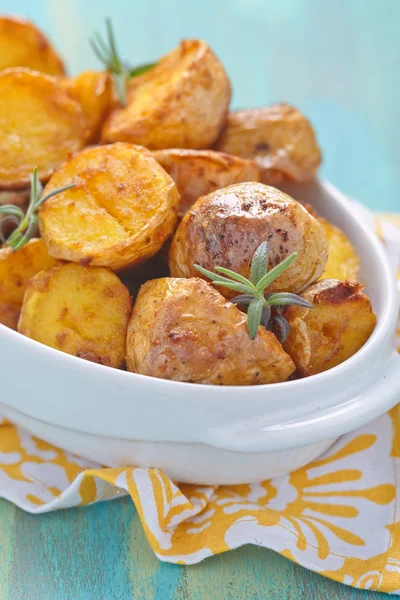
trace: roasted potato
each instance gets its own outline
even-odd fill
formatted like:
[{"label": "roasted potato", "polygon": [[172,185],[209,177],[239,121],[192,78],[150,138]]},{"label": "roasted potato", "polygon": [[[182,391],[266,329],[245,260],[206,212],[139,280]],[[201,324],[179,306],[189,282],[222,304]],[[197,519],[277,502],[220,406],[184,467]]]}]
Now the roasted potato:
[{"label": "roasted potato", "polygon": [[259,181],[259,172],[254,162],[227,154],[210,150],[169,149],[155,151],[151,154],[171,176],[175,182],[181,197],[179,209],[179,216],[183,216],[191,207],[197,199],[216,190],[236,183],[248,181]]},{"label": "roasted potato", "polygon": [[61,79],[62,85],[69,95],[80,104],[83,114],[85,126],[85,140],[86,144],[91,144],[96,143],[99,139],[102,125],[110,109],[112,100],[112,82],[109,72],[86,71],[75,77]]},{"label": "roasted potato", "polygon": [[127,106],[114,108],[104,125],[101,139],[105,142],[125,141],[142,145],[151,149],[174,148],[209,148],[215,141],[224,123],[228,110],[231,94],[230,83],[223,66],[206,43],[199,40],[183,40],[177,48],[162,58],[154,68],[139,76],[128,81],[127,90]]},{"label": "roasted potato", "polygon": [[25,67],[36,71],[43,72],[55,76],[64,74],[64,66],[60,58],[42,32],[32,23],[25,19],[8,16],[0,16],[0,70],[15,67]]},{"label": "roasted potato", "polygon": [[22,248],[15,252],[9,247],[0,248],[0,323],[16,330],[22,304],[25,290],[30,278],[40,271],[50,269],[55,263],[54,259],[48,255],[46,248],[42,240],[38,239],[32,239]]},{"label": "roasted potato", "polygon": [[30,195],[30,191],[28,190],[0,191],[0,206],[8,204],[13,204],[22,207],[23,209],[27,207],[27,204],[29,200]]},{"label": "roasted potato", "polygon": [[117,368],[124,367],[127,327],[131,312],[132,302],[128,291],[115,274],[108,269],[87,267],[70,263],[56,264],[52,269],[38,273],[30,281],[27,288],[18,325],[18,331],[22,334],[61,351],[97,363]]},{"label": "roasted potato", "polygon": [[23,68],[5,70],[0,72],[0,189],[22,189],[29,186],[29,178],[34,167],[38,166],[38,175],[41,180],[47,180],[58,166],[73,152],[80,149],[84,142],[84,132],[82,111],[78,103],[70,98],[55,78]]},{"label": "roasted potato", "polygon": [[[293,252],[297,252],[297,259],[288,269],[269,286],[268,292],[281,291],[299,292],[321,276],[327,259],[327,242],[321,225],[302,205],[275,188],[258,183],[240,183],[214,192],[198,200],[180,223],[172,242],[169,261],[170,270],[172,277],[190,277],[197,274],[194,263],[213,271],[215,266],[222,266],[249,278],[251,261],[257,247],[264,241],[269,241],[269,267],[274,267]],[[225,288],[221,289],[221,293],[229,298],[236,294]]]},{"label": "roasted potato", "polygon": [[184,279],[165,278],[149,281],[142,286],[135,304],[127,335],[127,366],[130,371],[165,379],[207,384],[230,385],[249,385],[285,381],[295,369],[293,362],[272,333],[260,327],[256,338],[252,340],[248,334],[246,316],[203,280],[198,278]]},{"label": "roasted potato", "polygon": [[215,149],[255,161],[260,171],[260,181],[267,184],[276,185],[287,180],[305,182],[314,178],[321,163],[321,152],[316,140],[315,133],[308,119],[297,109],[287,104],[276,104],[269,107],[236,111],[229,114],[224,128],[215,145]]},{"label": "roasted potato", "polygon": [[320,216],[317,217],[323,228],[328,242],[328,258],[322,278],[325,279],[336,279],[342,281],[348,280],[357,281],[359,273],[360,260],[353,246],[343,231]]},{"label": "roasted potato", "polygon": [[369,299],[362,291],[364,286],[357,282],[347,281],[343,282],[333,279],[319,281],[303,292],[302,297],[314,305],[313,310],[297,306],[285,307],[284,314],[290,325],[290,334],[283,346],[295,363],[299,374],[305,376],[316,374],[331,368],[347,360],[363,346],[370,336],[376,324],[376,318]]},{"label": "roasted potato", "polygon": [[179,194],[173,180],[155,160],[146,149],[124,143],[88,148],[77,154],[61,167],[53,176],[45,188],[44,194],[72,182],[77,186],[46,201],[39,209],[39,227],[49,252],[55,258],[68,260],[86,265],[105,266],[118,270],[142,262],[155,254],[172,233],[176,224]]}]

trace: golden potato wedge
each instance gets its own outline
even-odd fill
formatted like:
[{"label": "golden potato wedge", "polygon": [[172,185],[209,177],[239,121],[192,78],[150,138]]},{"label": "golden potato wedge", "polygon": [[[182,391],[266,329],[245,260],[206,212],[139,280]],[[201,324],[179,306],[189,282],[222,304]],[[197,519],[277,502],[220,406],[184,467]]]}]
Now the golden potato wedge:
[{"label": "golden potato wedge", "polygon": [[131,299],[128,291],[115,274],[105,268],[86,267],[70,263],[59,263],[48,271],[40,272],[31,279],[27,287],[17,330],[24,335],[51,347],[72,355],[97,363],[117,368],[123,368],[125,361],[126,333],[132,307]]},{"label": "golden potato wedge", "polygon": [[290,325],[290,333],[288,339],[283,345],[286,351],[292,358],[296,365],[298,373],[302,376],[307,376],[319,373],[340,364],[349,358],[359,350],[369,338],[376,324],[376,318],[369,299],[362,291],[364,286],[357,282],[346,281],[342,282],[335,279],[320,280],[303,292],[302,297],[314,305],[313,309],[291,306],[285,308],[284,314]]},{"label": "golden potato wedge", "polygon": [[30,21],[12,16],[0,16],[0,70],[15,67],[25,67],[36,71],[43,72],[55,76],[64,74],[64,66],[62,61],[51,45],[49,41],[39,29]]},{"label": "golden potato wedge", "polygon": [[[190,277],[198,274],[193,265],[196,263],[212,271],[217,266],[228,268],[248,278],[250,274],[251,261],[255,251],[262,242],[269,241],[269,267],[274,267],[294,252],[298,254],[297,259],[288,269],[269,286],[268,292],[281,291],[299,292],[321,276],[327,259],[327,244],[323,229],[316,219],[299,203],[275,188],[258,183],[239,183],[212,193],[198,200],[184,217],[175,234],[170,251],[169,263],[171,275],[175,277]],[[226,288],[221,288],[221,292],[225,297],[230,298],[237,294]]]},{"label": "golden potato wedge", "polygon": [[29,200],[30,194],[30,190],[23,190],[5,191],[0,190],[0,205],[13,204],[19,206],[24,209],[26,208]]},{"label": "golden potato wedge", "polygon": [[236,183],[248,181],[259,181],[259,174],[258,169],[253,161],[248,160],[211,150],[165,149],[152,152],[152,155],[171,176],[175,182],[181,197],[179,209],[179,216],[183,216],[191,207],[197,199],[216,190]]},{"label": "golden potato wedge", "polygon": [[34,167],[38,166],[38,175],[41,180],[47,180],[58,166],[72,153],[80,149],[84,143],[84,132],[82,111],[78,103],[70,98],[62,88],[58,80],[47,75],[22,68],[0,71],[0,189],[22,189],[29,186],[29,178]]},{"label": "golden potato wedge", "polygon": [[293,362],[272,333],[260,326],[255,340],[250,339],[247,328],[247,316],[230,303],[206,282],[199,278],[183,279],[166,278],[149,281],[141,287],[128,328],[127,343],[127,366],[130,371],[165,379],[207,384],[228,385],[250,385],[285,381],[295,369]]},{"label": "golden potato wedge", "polygon": [[48,255],[44,242],[39,239],[32,239],[22,248],[15,252],[9,247],[0,248],[0,323],[16,330],[23,301],[25,290],[30,278],[40,271],[44,271],[51,268],[55,263],[54,259]]},{"label": "golden potato wedge", "polygon": [[39,227],[49,252],[55,258],[68,260],[86,265],[105,266],[118,270],[140,263],[154,255],[173,232],[177,218],[179,194],[172,179],[146,149],[126,143],[115,144],[88,148],[77,154],[57,171],[46,186],[44,194],[74,181],[76,186],[46,201],[39,209]]},{"label": "golden potato wedge", "polygon": [[139,76],[128,81],[127,92],[127,104],[125,108],[117,107],[110,114],[103,127],[102,138],[104,142],[126,141],[142,145],[151,149],[176,148],[208,148],[213,144],[220,132],[227,114],[231,93],[229,80],[223,66],[207,44],[200,40],[183,40],[176,49],[164,56],[154,68]]},{"label": "golden potato wedge", "polygon": [[322,278],[325,279],[336,279],[342,281],[350,280],[357,281],[359,273],[360,261],[356,252],[350,241],[342,230],[319,216],[317,217],[323,228],[328,242],[328,258]]},{"label": "golden potato wedge", "polygon": [[61,79],[61,83],[63,87],[71,97],[79,103],[82,109],[85,125],[85,140],[86,144],[91,144],[96,143],[99,139],[102,125],[111,107],[112,97],[112,81],[109,72],[86,71],[75,77]]},{"label": "golden potato wedge", "polygon": [[214,147],[218,150],[231,154],[254,160],[259,168],[261,181],[266,184],[275,185],[288,180],[300,182],[305,182],[314,178],[321,163],[321,152],[317,142],[313,128],[307,118],[297,109],[287,104],[277,104],[263,108],[242,110],[229,113],[226,124]]}]

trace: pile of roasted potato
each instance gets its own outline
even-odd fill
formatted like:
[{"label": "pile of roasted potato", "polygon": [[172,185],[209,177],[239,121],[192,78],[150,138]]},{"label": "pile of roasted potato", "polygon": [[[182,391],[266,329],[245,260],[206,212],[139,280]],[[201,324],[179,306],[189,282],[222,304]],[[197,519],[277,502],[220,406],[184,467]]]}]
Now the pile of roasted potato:
[{"label": "pile of roasted potato", "polygon": [[[224,385],[248,385],[279,382],[315,374],[344,362],[364,344],[375,327],[376,317],[361,284],[357,282],[359,259],[345,233],[278,189],[284,181],[307,182],[315,177],[322,158],[312,126],[300,111],[286,104],[229,112],[231,85],[223,65],[204,41],[187,39],[149,68],[129,70],[121,60],[110,60],[109,69],[67,77],[62,61],[45,36],[30,21],[0,16],[0,209],[2,244],[0,251],[0,322],[41,343],[89,361],[150,376],[180,381]],[[222,275],[209,282],[203,272],[219,268],[235,272],[233,290],[241,291],[242,282],[255,277],[253,256],[265,241],[267,269],[273,270],[296,252],[295,260],[265,288],[265,298],[301,298],[293,305],[276,303],[269,311],[270,323],[261,321],[254,337],[249,335],[248,320],[252,309],[224,284]],[[32,225],[18,248],[9,242],[21,223],[17,207],[27,210],[34,168],[46,194],[56,193],[38,206],[36,215],[28,208],[27,218]],[[275,323],[282,321],[291,329],[281,340]]]}]

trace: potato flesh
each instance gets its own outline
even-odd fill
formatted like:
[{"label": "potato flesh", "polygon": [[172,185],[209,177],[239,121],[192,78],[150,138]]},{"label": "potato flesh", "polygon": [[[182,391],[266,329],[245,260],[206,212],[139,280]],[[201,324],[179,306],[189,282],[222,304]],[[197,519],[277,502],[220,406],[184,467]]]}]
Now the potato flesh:
[{"label": "potato flesh", "polygon": [[112,98],[112,83],[110,75],[108,72],[85,71],[76,77],[62,79],[62,85],[69,95],[81,105],[85,124],[85,140],[86,144],[93,144],[99,140],[102,125],[111,106]]},{"label": "potato flesh", "polygon": [[49,256],[43,241],[39,239],[32,239],[24,246],[19,250],[15,252],[9,247],[0,248],[0,323],[17,330],[17,325],[23,301],[25,290],[30,278],[40,271],[46,270],[54,266],[55,262],[53,258]]},{"label": "potato flesh", "polygon": [[42,205],[39,212],[39,226],[50,254],[56,258],[80,263],[119,269],[139,263],[155,254],[173,231],[177,218],[179,195],[173,180],[151,156],[145,149],[122,143],[85,149],[62,166],[46,186],[45,193],[61,186],[74,182],[76,187],[59,194]]},{"label": "potato flesh", "polygon": [[80,149],[84,142],[83,117],[79,104],[70,98],[56,79],[43,74],[20,68],[21,69],[8,69],[0,73],[0,189],[21,189],[29,186],[29,179],[35,165],[38,169],[38,175],[41,180],[47,180],[58,166],[68,158],[71,153]]},{"label": "potato flesh", "polygon": [[71,264],[57,264],[49,271],[39,273],[30,281],[26,291],[18,328],[20,333],[44,344],[69,354],[97,363],[117,368],[124,366],[127,327],[131,311],[131,300],[128,291],[115,274],[108,269],[87,267]]},{"label": "potato flesh", "polygon": [[294,370],[294,365],[273,334],[260,326],[256,339],[252,341],[247,330],[247,317],[232,304],[228,302],[210,285],[198,278],[184,279],[165,278],[149,281],[142,286],[136,301],[128,329],[127,344],[127,367],[131,371],[160,378],[181,381],[222,385],[250,385],[285,381]]},{"label": "potato flesh", "polygon": [[[198,264],[210,270],[214,270],[216,266],[223,266],[249,278],[252,258],[257,247],[264,241],[269,241],[269,268],[281,262],[293,252],[297,252],[297,259],[289,268],[268,287],[268,292],[281,291],[299,292],[321,276],[327,259],[327,244],[322,227],[314,217],[300,204],[279,190],[259,183],[243,183],[230,186],[199,199],[181,221],[172,242],[169,262],[171,275],[175,277],[190,277],[198,274],[193,265]],[[221,288],[221,293],[229,298],[237,295],[226,288]]]},{"label": "potato flesh", "polygon": [[343,231],[321,217],[317,217],[323,228],[328,242],[328,258],[322,278],[325,279],[336,279],[342,281],[348,280],[357,281],[359,273],[360,260],[353,246]]},{"label": "potato flesh", "polygon": [[64,67],[60,58],[51,45],[48,40],[38,28],[29,21],[19,18],[2,16],[0,19],[0,70],[13,67],[25,67],[33,70],[43,72],[55,76],[64,74]]},{"label": "potato flesh", "polygon": [[162,58],[154,68],[140,76],[129,81],[127,89],[128,103],[125,108],[118,107],[113,110],[103,127],[102,142],[126,141],[145,146],[151,149],[174,148],[207,148],[211,146],[219,134],[225,120],[231,95],[230,84],[223,66],[206,43],[199,40],[184,40],[177,48]]},{"label": "potato flesh", "polygon": [[333,279],[319,281],[301,295],[315,306],[312,310],[293,306],[285,308],[284,314],[290,325],[290,334],[283,346],[295,363],[299,374],[304,377],[322,372],[340,364],[352,356],[363,346],[370,336],[376,324],[376,317],[373,311],[369,298],[362,292],[363,286],[356,282],[343,282]]},{"label": "potato flesh", "polygon": [[254,162],[252,161],[210,150],[170,149],[153,151],[152,155],[171,176],[175,182],[181,197],[179,208],[179,216],[183,216],[191,207],[197,199],[218,189],[226,187],[235,183],[250,181],[259,181],[259,172]]},{"label": "potato flesh", "polygon": [[228,117],[224,128],[214,147],[218,150],[231,154],[254,160],[260,170],[260,181],[267,184],[275,185],[288,180],[303,182],[311,180],[315,177],[317,170],[321,163],[321,152],[318,146],[313,128],[308,120],[299,110],[287,104],[282,103],[263,108],[242,110],[231,112]]}]

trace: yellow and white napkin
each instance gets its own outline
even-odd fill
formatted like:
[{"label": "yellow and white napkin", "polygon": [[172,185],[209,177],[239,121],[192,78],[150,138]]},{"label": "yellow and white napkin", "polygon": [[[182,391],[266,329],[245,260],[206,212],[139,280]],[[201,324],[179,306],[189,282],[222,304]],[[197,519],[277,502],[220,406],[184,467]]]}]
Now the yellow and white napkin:
[{"label": "yellow and white napkin", "polygon": [[[118,469],[105,468],[55,448],[7,422],[0,420],[0,496],[29,512],[38,513],[92,503],[129,493],[136,506],[149,542],[157,557],[164,561],[183,564],[194,564],[207,557],[247,544],[254,544],[272,549],[308,568],[333,579],[356,587],[400,594],[400,404],[388,413],[356,431],[344,436],[320,459],[290,475],[249,485],[211,487],[172,483],[160,470],[130,467]],[[398,276],[400,292],[400,218],[377,217],[378,230],[386,243],[390,261]]]}]

